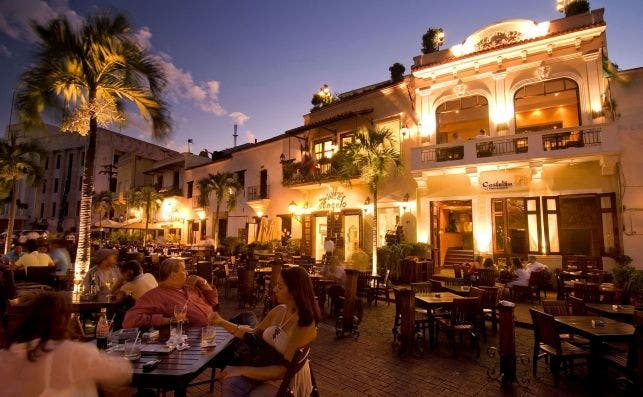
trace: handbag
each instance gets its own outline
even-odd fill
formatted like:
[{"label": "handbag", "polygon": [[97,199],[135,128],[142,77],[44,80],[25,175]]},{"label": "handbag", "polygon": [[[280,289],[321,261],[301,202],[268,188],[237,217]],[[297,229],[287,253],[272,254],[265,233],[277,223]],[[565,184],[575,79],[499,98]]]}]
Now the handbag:
[{"label": "handbag", "polygon": [[262,367],[274,365],[288,365],[289,363],[280,352],[253,333],[245,333],[243,338],[234,346],[233,355],[230,365],[239,366],[243,366]]}]

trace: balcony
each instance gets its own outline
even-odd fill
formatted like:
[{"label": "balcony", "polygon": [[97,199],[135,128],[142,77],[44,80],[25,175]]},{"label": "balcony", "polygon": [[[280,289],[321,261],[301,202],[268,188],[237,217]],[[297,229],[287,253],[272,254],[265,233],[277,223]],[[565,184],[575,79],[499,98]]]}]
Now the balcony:
[{"label": "balcony", "polygon": [[[282,185],[286,186],[293,186],[311,184],[320,184],[326,182],[338,181],[341,179],[337,171],[333,167],[331,159],[325,158],[316,163],[311,161],[305,162],[294,162],[293,159],[284,161],[282,165],[283,177]],[[354,177],[358,177],[357,173]]]},{"label": "balcony", "polygon": [[449,167],[463,167],[488,163],[518,161],[527,161],[535,159],[548,159],[589,157],[619,151],[618,139],[616,126],[611,124],[541,131],[489,138],[468,140],[468,141],[412,148],[411,161],[411,171],[424,171]]},{"label": "balcony", "polygon": [[246,188],[246,201],[253,201],[260,200],[268,198],[268,185],[259,185],[257,186],[250,186]]}]

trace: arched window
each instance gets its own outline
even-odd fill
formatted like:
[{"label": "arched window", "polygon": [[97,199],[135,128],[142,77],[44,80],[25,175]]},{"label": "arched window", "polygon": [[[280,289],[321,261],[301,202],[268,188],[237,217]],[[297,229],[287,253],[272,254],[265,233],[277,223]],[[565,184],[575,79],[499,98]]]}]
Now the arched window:
[{"label": "arched window", "polygon": [[484,96],[478,95],[464,97],[442,103],[436,110],[437,144],[470,139],[479,135],[483,132],[488,135],[489,127],[489,116],[488,101]]},{"label": "arched window", "polygon": [[514,96],[514,102],[516,133],[564,128],[569,128],[581,126],[579,92],[577,83],[569,78],[560,78],[526,85],[517,90]]}]

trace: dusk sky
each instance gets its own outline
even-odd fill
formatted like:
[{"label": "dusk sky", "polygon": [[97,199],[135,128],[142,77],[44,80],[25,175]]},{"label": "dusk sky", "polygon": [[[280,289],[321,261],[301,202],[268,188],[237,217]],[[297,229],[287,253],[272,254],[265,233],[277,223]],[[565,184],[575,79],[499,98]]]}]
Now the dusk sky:
[{"label": "dusk sky", "polygon": [[[555,0],[452,0],[448,1],[410,0],[324,0],[183,0],[74,1],[0,0],[0,120],[4,126],[9,122],[11,97],[19,76],[29,61],[34,38],[28,27],[29,18],[42,23],[56,15],[65,15],[77,22],[93,8],[112,8],[127,13],[140,42],[161,60],[169,81],[166,94],[173,120],[173,135],[164,145],[176,150],[185,150],[187,139],[193,138],[192,153],[202,149],[217,150],[232,146],[233,123],[239,124],[239,144],[255,138],[262,140],[303,124],[302,116],[311,109],[311,96],[326,82],[335,94],[386,80],[390,77],[388,69],[394,62],[403,63],[409,74],[413,56],[420,54],[421,37],[429,27],[442,27],[446,34],[445,49],[458,43],[479,28],[502,19],[523,18],[539,22],[563,17],[555,8]],[[642,0],[591,0],[592,9],[605,7],[609,57],[623,69],[643,67],[643,45]],[[135,137],[148,140],[140,119],[123,132]]]}]

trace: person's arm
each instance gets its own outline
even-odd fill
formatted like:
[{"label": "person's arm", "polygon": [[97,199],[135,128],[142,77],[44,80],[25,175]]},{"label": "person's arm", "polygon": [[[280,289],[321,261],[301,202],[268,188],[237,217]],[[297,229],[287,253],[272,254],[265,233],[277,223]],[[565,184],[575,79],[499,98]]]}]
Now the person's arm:
[{"label": "person's arm", "polygon": [[96,345],[74,342],[73,359],[77,364],[77,370],[71,376],[77,379],[71,379],[78,381],[83,378],[88,378],[99,384],[110,385],[125,385],[130,382],[132,375],[132,364],[127,360],[120,356],[114,356],[103,353],[97,350]]},{"label": "person's arm", "polygon": [[238,338],[243,338],[244,334],[250,332],[258,333],[260,331],[266,328],[270,323],[274,317],[274,313],[277,308],[273,308],[265,317],[254,329],[246,325],[235,324],[225,319],[217,312],[213,312],[209,323],[220,326],[233,335]]},{"label": "person's arm", "polygon": [[134,307],[127,311],[123,321],[123,328],[145,327],[154,326],[156,327],[169,324],[170,322],[170,318],[164,316],[162,308],[162,303],[159,299],[155,299],[155,295],[146,294],[137,301]]}]

